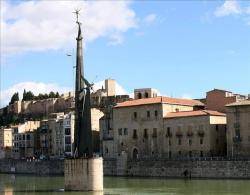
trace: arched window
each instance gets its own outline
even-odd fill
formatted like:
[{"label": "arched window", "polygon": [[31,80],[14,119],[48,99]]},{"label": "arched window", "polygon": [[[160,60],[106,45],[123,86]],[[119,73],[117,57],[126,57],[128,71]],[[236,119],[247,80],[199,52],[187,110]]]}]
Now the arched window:
[{"label": "arched window", "polygon": [[142,94],[140,93],[138,93],[138,99],[141,99],[142,98]]},{"label": "arched window", "polygon": [[138,151],[135,147],[133,150],[133,159],[138,159]]},{"label": "arched window", "polygon": [[149,96],[148,92],[145,92],[145,98],[148,98]]}]

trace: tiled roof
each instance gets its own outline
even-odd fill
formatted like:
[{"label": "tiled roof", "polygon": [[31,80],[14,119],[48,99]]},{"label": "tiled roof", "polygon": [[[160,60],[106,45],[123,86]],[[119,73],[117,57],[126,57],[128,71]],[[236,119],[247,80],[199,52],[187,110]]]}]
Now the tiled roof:
[{"label": "tiled roof", "polygon": [[194,106],[204,106],[204,104],[197,100],[185,99],[174,98],[158,96],[159,97],[150,98],[136,99],[127,101],[120,103],[118,103],[115,107],[115,108],[126,107],[136,106],[152,104],[156,104],[163,103],[177,105]]},{"label": "tiled roof", "polygon": [[236,102],[229,104],[225,105],[228,107],[239,106],[249,106],[250,104],[250,100],[244,100],[242,101]]},{"label": "tiled roof", "polygon": [[227,116],[223,113],[217,112],[218,111],[206,110],[199,110],[195,111],[189,111],[173,112],[167,113],[167,115],[163,118],[171,118],[184,117],[201,116]]}]

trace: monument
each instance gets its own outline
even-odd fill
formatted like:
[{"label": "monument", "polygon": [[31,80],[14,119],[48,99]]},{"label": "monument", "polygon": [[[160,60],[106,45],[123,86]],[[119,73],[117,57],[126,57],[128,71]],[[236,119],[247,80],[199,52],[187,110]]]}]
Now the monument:
[{"label": "monument", "polygon": [[65,173],[65,191],[103,191],[103,159],[100,157],[94,157],[93,153],[92,140],[91,118],[91,114],[90,95],[92,85],[90,84],[84,76],[83,62],[82,33],[81,28],[81,24],[78,19],[79,14],[79,10],[77,10],[73,13],[75,13],[77,17],[78,34],[76,39],[77,41],[76,66],[75,93],[75,122],[74,145],[74,153],[73,158],[65,159],[64,167]]}]

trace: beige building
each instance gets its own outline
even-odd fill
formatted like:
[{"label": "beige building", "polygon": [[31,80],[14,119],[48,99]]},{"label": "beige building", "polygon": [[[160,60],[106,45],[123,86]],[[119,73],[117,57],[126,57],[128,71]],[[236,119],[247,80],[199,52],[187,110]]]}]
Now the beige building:
[{"label": "beige building", "polygon": [[226,115],[222,113],[216,111],[204,110],[198,110],[196,111],[170,112],[164,118],[164,134],[162,135],[163,139],[164,150],[163,151],[164,157],[172,157],[176,158],[181,157],[203,157],[226,156]]},{"label": "beige building", "polygon": [[10,127],[13,129],[13,133],[12,156],[14,158],[22,158],[33,157],[35,154],[36,142],[35,138],[35,134],[37,130],[40,126],[40,121],[26,121],[25,123],[17,125]]},{"label": "beige building", "polygon": [[250,157],[250,100],[246,100],[244,101],[238,102],[230,104],[227,105],[227,130],[228,128],[227,135],[227,153],[228,157]]},{"label": "beige building", "polygon": [[0,159],[4,158],[8,158],[11,157],[12,141],[12,129],[10,128],[1,128],[0,131]]},{"label": "beige building", "polygon": [[[120,103],[115,106],[113,110],[113,118],[112,125],[108,132],[103,132],[107,139],[108,139],[106,143],[103,143],[103,154],[104,158],[107,157],[115,158],[125,152],[128,156],[128,158],[134,158],[135,156],[142,157],[164,157],[165,146],[163,145],[164,129],[164,117],[170,112],[192,111],[203,107],[203,104],[201,102],[194,100],[181,99],[165,97],[154,97],[152,98],[137,99]],[[113,136],[113,144],[110,138]],[[102,121],[103,125],[106,124]],[[144,138],[144,134],[147,138]]]},{"label": "beige building", "polygon": [[138,99],[147,98],[157,97],[158,95],[158,91],[156,89],[148,88],[144,88],[140,89],[134,89],[134,99]]}]

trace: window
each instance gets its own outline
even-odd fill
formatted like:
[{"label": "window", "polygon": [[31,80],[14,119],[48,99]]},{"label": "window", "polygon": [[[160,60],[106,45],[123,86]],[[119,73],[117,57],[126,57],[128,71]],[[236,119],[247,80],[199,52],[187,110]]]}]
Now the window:
[{"label": "window", "polygon": [[147,111],[147,118],[150,118],[150,111]]},{"label": "window", "polygon": [[138,159],[138,150],[135,148],[134,147],[133,154],[133,159]]},{"label": "window", "polygon": [[106,155],[108,152],[108,148],[106,146],[105,151]]},{"label": "window", "polygon": [[152,137],[157,137],[157,128],[153,128],[153,132]]},{"label": "window", "polygon": [[219,126],[217,125],[214,127],[216,128],[216,132],[218,132],[219,128]]},{"label": "window", "polygon": [[181,145],[181,138],[179,138],[178,141],[178,145]]},{"label": "window", "polygon": [[167,127],[167,132],[166,137],[171,137],[171,128],[169,127]]},{"label": "window", "polygon": [[124,128],[124,135],[128,135],[128,132],[127,128]]},{"label": "window", "polygon": [[179,112],[179,108],[176,108],[175,111],[178,112]]},{"label": "window", "polygon": [[178,151],[179,157],[181,155],[181,151]]},{"label": "window", "polygon": [[121,137],[122,133],[122,128],[119,128],[118,131],[118,133]]},{"label": "window", "polygon": [[65,128],[65,135],[70,135],[71,133],[70,128]]},{"label": "window", "polygon": [[169,146],[171,146],[171,140],[169,138]]},{"label": "window", "polygon": [[154,113],[156,118],[158,117],[158,111],[156,109]]},{"label": "window", "polygon": [[200,141],[200,145],[203,145],[203,138],[201,138]]},{"label": "window", "polygon": [[147,140],[148,136],[148,129],[144,129],[144,138],[146,138]]},{"label": "window", "polygon": [[192,144],[192,140],[190,138],[189,140],[189,146],[193,145]]},{"label": "window", "polygon": [[200,151],[200,157],[203,157],[203,151]]},{"label": "window", "polygon": [[133,115],[134,119],[137,119],[137,112],[134,112]]},{"label": "window", "polygon": [[171,158],[172,154],[170,150],[169,153],[169,158]]},{"label": "window", "polygon": [[149,96],[148,92],[145,92],[145,98],[148,98]]},{"label": "window", "polygon": [[142,94],[140,93],[138,93],[138,99],[141,99],[142,98]]},{"label": "window", "polygon": [[28,139],[26,140],[30,140],[30,134],[27,134],[26,138]]},{"label": "window", "polygon": [[69,136],[65,137],[65,144],[71,144],[71,138],[72,137]]},{"label": "window", "polygon": [[137,130],[135,128],[133,131],[133,139],[137,139],[138,138],[137,134]]},{"label": "window", "polygon": [[189,157],[192,157],[192,151],[189,151]]}]

